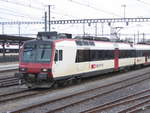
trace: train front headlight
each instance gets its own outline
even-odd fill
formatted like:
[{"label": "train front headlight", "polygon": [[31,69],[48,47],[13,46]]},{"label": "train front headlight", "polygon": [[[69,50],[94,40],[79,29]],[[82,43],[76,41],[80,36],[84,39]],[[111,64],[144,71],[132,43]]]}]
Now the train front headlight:
[{"label": "train front headlight", "polygon": [[27,68],[21,67],[19,69],[20,72],[26,72],[27,70]]},{"label": "train front headlight", "polygon": [[45,68],[43,68],[42,67],[41,72],[48,72],[49,70]]}]

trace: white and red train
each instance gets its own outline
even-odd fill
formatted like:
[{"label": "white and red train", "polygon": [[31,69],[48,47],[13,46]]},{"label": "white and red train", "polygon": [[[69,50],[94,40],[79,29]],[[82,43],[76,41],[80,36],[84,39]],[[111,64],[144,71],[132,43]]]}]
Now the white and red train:
[{"label": "white and red train", "polygon": [[[4,47],[5,47],[5,52],[8,53],[18,53],[19,51],[19,45],[18,44],[14,44],[6,43]],[[3,47],[1,43],[0,46],[0,53],[3,53]]]},{"label": "white and red train", "polygon": [[[94,41],[94,40],[72,39],[64,38],[63,36],[63,39],[57,39],[55,36],[55,39],[51,40],[50,39],[46,40],[47,39],[41,40],[39,39],[25,42],[20,52],[19,73],[17,74],[20,78],[25,80],[26,85],[29,87],[49,87],[57,81],[61,80],[78,79],[84,77],[92,76],[100,74],[105,73],[116,71],[123,69],[129,68],[135,66],[141,66],[146,65],[150,63],[150,45],[142,44],[121,43],[117,42]],[[49,34],[48,36],[49,38],[54,37]]]}]

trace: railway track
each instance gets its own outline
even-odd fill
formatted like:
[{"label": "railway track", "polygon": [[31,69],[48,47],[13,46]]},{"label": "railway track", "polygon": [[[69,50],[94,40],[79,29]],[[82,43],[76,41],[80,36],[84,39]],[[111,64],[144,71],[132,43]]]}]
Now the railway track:
[{"label": "railway track", "polygon": [[38,91],[33,91],[26,89],[21,89],[23,90],[16,91],[11,93],[5,94],[0,95],[0,104],[4,104],[6,102],[15,100],[27,97],[35,95],[39,94],[38,93]]},{"label": "railway track", "polygon": [[124,106],[124,109],[121,110],[117,113],[123,113],[130,112],[128,113],[132,112],[130,113],[134,112],[135,113],[135,111],[140,110],[144,110],[142,109],[147,107],[147,105],[144,106],[144,104],[145,104],[149,103],[150,105],[150,89],[147,90],[144,90],[137,93],[136,94],[132,94],[122,98],[120,98],[111,102],[103,104],[104,105],[97,106],[89,109],[82,112],[80,113],[94,113],[105,112],[110,113],[108,112],[113,110],[111,109],[115,109],[115,108],[120,106]]},{"label": "railway track", "polygon": [[17,77],[11,75],[14,74],[18,69],[18,64],[9,64],[11,65],[8,64],[6,65],[1,65],[0,68],[1,75],[0,76],[0,88],[5,87],[16,85],[20,84],[19,83],[19,81]]},{"label": "railway track", "polygon": [[[113,102],[106,103],[95,106],[87,108],[86,105],[88,103],[94,100],[96,101],[99,98],[103,96],[107,95],[111,93],[128,87],[139,83],[144,81],[150,78],[150,74],[148,73],[141,74],[139,74],[139,75],[122,80],[121,80],[117,82],[106,84],[108,85],[98,86],[97,87],[87,90],[83,91],[83,90],[79,92],[59,97],[55,99],[51,99],[41,102],[28,106],[23,106],[22,108],[18,108],[12,111],[9,112],[11,113],[15,113],[22,112],[20,113],[26,112],[30,113],[34,112],[39,113],[43,112],[48,113],[52,113],[69,112],[74,111],[72,111],[72,107],[80,108],[80,107],[82,108],[75,112],[80,112],[85,113],[87,112],[96,113],[91,110],[95,110],[102,107],[104,108],[104,105],[108,104],[110,106],[115,105],[115,102],[117,102],[116,106],[117,105],[124,105],[130,102],[136,101],[136,104],[139,102],[140,105],[136,105],[136,106],[137,107],[131,106],[133,107],[137,109],[138,109],[138,107],[148,106],[149,105],[150,97],[149,92],[150,94],[150,90],[146,90],[141,92],[137,92],[136,94],[132,94],[132,95],[120,98],[119,98]],[[122,113],[124,113],[125,110],[130,110],[128,111],[135,110],[135,109],[127,107],[128,108],[123,110],[119,112]],[[83,110],[82,107],[83,105],[86,109]],[[140,100],[144,100],[142,104]],[[108,107],[107,109],[109,109]],[[69,111],[70,109],[71,111]]]},{"label": "railway track", "polygon": [[16,85],[20,84],[19,83],[19,79],[15,77],[11,76],[12,77],[6,77],[0,78],[0,88],[5,87]]}]

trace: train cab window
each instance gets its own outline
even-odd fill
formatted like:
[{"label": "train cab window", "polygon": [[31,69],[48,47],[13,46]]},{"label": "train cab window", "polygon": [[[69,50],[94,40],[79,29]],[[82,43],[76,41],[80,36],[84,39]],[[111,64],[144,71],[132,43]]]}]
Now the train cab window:
[{"label": "train cab window", "polygon": [[61,50],[56,50],[55,55],[55,61],[62,61],[63,59],[63,51]]}]

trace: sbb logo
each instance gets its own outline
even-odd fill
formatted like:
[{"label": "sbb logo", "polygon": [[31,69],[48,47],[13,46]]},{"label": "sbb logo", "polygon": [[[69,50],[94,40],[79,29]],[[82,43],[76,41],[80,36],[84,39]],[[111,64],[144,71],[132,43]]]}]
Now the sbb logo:
[{"label": "sbb logo", "polygon": [[96,64],[92,64],[91,67],[93,69],[95,69],[97,67]]},{"label": "sbb logo", "polygon": [[103,64],[92,64],[91,67],[93,69],[101,67],[103,67]]}]

